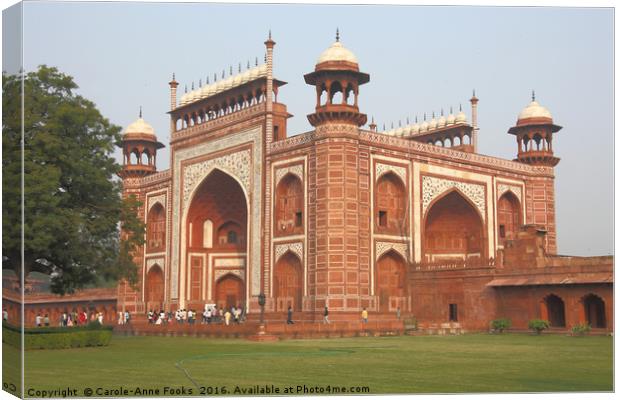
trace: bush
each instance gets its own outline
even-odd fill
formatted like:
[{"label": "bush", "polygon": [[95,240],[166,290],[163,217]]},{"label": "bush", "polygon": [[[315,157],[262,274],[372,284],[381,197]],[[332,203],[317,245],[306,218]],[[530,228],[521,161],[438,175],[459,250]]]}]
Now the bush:
[{"label": "bush", "polygon": [[491,322],[491,326],[493,330],[493,331],[501,333],[505,330],[511,327],[511,320],[506,318],[502,318],[500,319],[492,320]]},{"label": "bush", "polygon": [[573,336],[583,336],[591,331],[591,326],[587,323],[581,323],[583,324],[578,324],[572,327],[571,330]]},{"label": "bush", "polygon": [[[79,347],[102,346],[108,345],[112,336],[112,326],[101,326],[98,322],[81,327],[59,327],[37,328],[24,328],[24,349],[59,349]],[[21,348],[21,329],[7,324],[3,324],[3,341],[17,348]]]},{"label": "bush", "polygon": [[543,330],[548,329],[550,325],[549,321],[540,319],[534,319],[529,321],[528,325],[529,329],[533,330],[536,334],[540,334]]}]

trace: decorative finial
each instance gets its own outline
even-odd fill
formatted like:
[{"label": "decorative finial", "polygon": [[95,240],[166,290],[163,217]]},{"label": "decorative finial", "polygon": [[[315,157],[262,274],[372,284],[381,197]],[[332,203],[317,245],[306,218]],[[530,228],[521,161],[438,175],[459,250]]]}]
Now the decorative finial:
[{"label": "decorative finial", "polygon": [[459,104],[459,112],[462,112],[462,104]]},{"label": "decorative finial", "polygon": [[239,62],[238,69],[239,74],[241,71],[241,62]]},{"label": "decorative finial", "polygon": [[415,122],[417,125],[418,121],[418,117],[416,114],[415,118]]},{"label": "decorative finial", "polygon": [[391,125],[391,129],[394,129],[394,124],[392,120]]},{"label": "decorative finial", "polygon": [[444,115],[444,111],[442,107],[441,109],[441,115],[443,118]]},{"label": "decorative finial", "polygon": [[139,117],[141,120],[142,116],[142,107],[140,104],[139,111]]},{"label": "decorative finial", "polygon": [[476,97],[476,93],[475,89],[473,89],[473,93],[472,97]]},{"label": "decorative finial", "polygon": [[192,80],[191,89],[194,90],[194,83]]},{"label": "decorative finial", "polygon": [[399,128],[402,127],[401,122],[401,120],[399,120],[398,123]]},{"label": "decorative finial", "polygon": [[535,90],[532,90],[532,101],[535,101]]},{"label": "decorative finial", "polygon": [[187,93],[188,89],[187,84],[185,84],[185,93]]},{"label": "decorative finial", "polygon": [[372,116],[371,119],[371,124],[374,124],[374,116]]},{"label": "decorative finial", "polygon": [[172,77],[172,81],[175,81],[175,74],[173,71]]},{"label": "decorative finial", "polygon": [[201,87],[202,87],[202,81],[200,77],[198,86]]},{"label": "decorative finial", "polygon": [[250,62],[248,58],[247,63],[247,68],[245,69],[249,70],[250,68]]},{"label": "decorative finial", "polygon": [[233,72],[233,68],[231,64],[229,67],[229,76],[232,76]]},{"label": "decorative finial", "polygon": [[255,66],[258,66],[258,57],[256,57],[255,60]]},{"label": "decorative finial", "polygon": [[222,79],[226,78],[225,77],[225,69],[223,69],[222,74]]},{"label": "decorative finial", "polygon": [[217,82],[217,75],[218,74],[214,73],[214,82]]},{"label": "decorative finial", "polygon": [[264,56],[264,61],[266,64],[267,60],[267,53],[265,53]]},{"label": "decorative finial", "polygon": [[339,33],[339,29],[337,27],[336,34],[336,42],[339,42],[340,37]]},{"label": "decorative finial", "polygon": [[206,80],[206,81],[207,86],[210,82],[209,83],[209,78],[207,75]]},{"label": "decorative finial", "polygon": [[383,127],[382,130],[385,131],[386,129],[385,123],[383,123]]},{"label": "decorative finial", "polygon": [[424,113],[423,118],[424,121],[426,121],[426,113]]},{"label": "decorative finial", "polygon": [[269,29],[269,32],[268,37],[270,41],[272,38],[271,29]]},{"label": "decorative finial", "polygon": [[450,106],[450,114],[453,114],[453,108],[454,107]]},{"label": "decorative finial", "polygon": [[433,110],[432,115],[432,119],[435,119],[435,113]]},{"label": "decorative finial", "polygon": [[410,123],[409,117],[407,117],[406,120],[406,124],[409,125]]}]

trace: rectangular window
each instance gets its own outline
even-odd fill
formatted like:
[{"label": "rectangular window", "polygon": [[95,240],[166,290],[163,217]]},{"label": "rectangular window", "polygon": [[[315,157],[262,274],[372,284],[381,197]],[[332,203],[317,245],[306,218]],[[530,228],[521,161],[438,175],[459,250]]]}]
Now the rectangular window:
[{"label": "rectangular window", "polygon": [[379,211],[378,217],[379,219],[379,226],[384,227],[388,226],[387,225],[387,211]]},{"label": "rectangular window", "polygon": [[280,140],[279,135],[279,126],[275,125],[274,126],[274,140],[276,141]]},{"label": "rectangular window", "polygon": [[302,225],[302,220],[303,218],[301,210],[300,212],[295,212],[295,226],[297,227],[301,227]]},{"label": "rectangular window", "polygon": [[505,225],[500,225],[499,228],[499,234],[500,238],[505,238]]},{"label": "rectangular window", "polygon": [[456,322],[458,321],[458,317],[457,304],[449,304],[449,321],[452,322]]}]

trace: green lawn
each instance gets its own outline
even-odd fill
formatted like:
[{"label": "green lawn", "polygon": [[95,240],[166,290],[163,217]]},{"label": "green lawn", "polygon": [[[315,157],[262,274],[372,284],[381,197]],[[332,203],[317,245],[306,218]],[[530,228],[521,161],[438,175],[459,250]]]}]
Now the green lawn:
[{"label": "green lawn", "polygon": [[[256,343],[244,340],[228,340],[179,337],[113,337],[110,347],[61,350],[36,350],[25,352],[26,389],[56,389],[64,387],[77,388],[80,397],[86,387],[117,388],[121,386],[133,390],[137,387],[153,389],[166,386],[191,388],[194,394],[200,394],[199,386],[225,388],[229,395],[236,385],[246,388],[256,385],[274,385],[282,390],[288,386],[306,385],[311,387],[366,385],[371,393],[486,392],[613,391],[612,337],[573,337],[550,335],[471,335],[459,336],[436,336],[300,340],[290,340],[273,343]],[[4,351],[7,358],[18,351],[5,344]]]}]

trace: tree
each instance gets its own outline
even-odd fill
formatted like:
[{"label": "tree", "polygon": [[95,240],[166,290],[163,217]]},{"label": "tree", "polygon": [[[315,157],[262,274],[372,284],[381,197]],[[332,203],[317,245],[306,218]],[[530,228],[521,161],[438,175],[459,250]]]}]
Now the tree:
[{"label": "tree", "polygon": [[[120,142],[120,129],[103,117],[92,102],[76,94],[77,86],[71,77],[60,72],[55,68],[42,65],[36,71],[21,75],[10,75],[3,73],[3,161],[3,268],[13,269],[19,276],[22,267],[21,252],[21,204],[22,198],[21,171],[23,166],[24,233],[24,277],[33,270],[51,275],[52,291],[59,294],[69,293],[100,280],[125,279],[133,284],[137,281],[137,267],[130,256],[144,243],[144,224],[136,218],[139,205],[135,198],[123,199],[121,195],[121,181],[115,177],[120,168],[112,156],[115,144]],[[21,143],[21,96],[22,84],[24,96],[24,128],[23,165]]]}]

